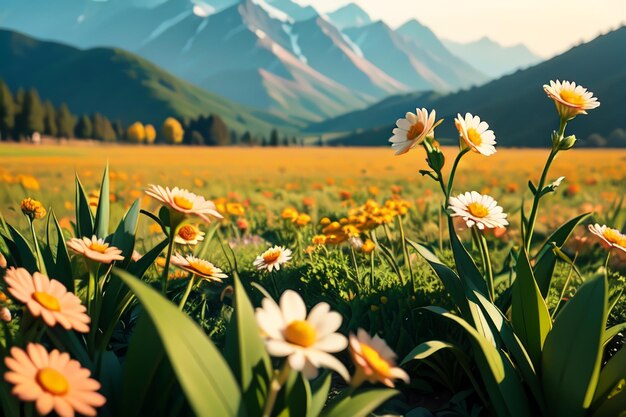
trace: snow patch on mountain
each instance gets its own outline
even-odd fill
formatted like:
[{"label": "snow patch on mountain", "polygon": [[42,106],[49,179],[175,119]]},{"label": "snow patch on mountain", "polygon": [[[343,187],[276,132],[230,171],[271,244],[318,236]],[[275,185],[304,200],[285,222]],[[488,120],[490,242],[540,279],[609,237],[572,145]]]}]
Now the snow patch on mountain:
[{"label": "snow patch on mountain", "polygon": [[169,29],[182,21],[189,16],[193,14],[193,10],[189,10],[181,13],[165,21],[152,31],[152,33],[141,43],[141,47],[142,46],[147,44],[158,37]]},{"label": "snow patch on mountain", "polygon": [[306,57],[303,53],[298,43],[298,35],[293,33],[291,26],[285,23],[283,23],[282,27],[284,31],[288,36],[290,40],[291,44],[291,48],[293,52],[299,60],[306,64],[308,61]]},{"label": "snow patch on mountain", "polygon": [[340,33],[342,38],[346,43],[354,52],[357,56],[362,58],[365,56],[364,55],[360,47],[354,42],[346,35],[344,33]]},{"label": "snow patch on mountain", "polygon": [[205,18],[216,12],[215,8],[209,4],[204,2],[197,2],[193,7],[193,12],[196,16],[200,17]]},{"label": "snow patch on mountain", "polygon": [[252,0],[252,2],[260,7],[266,11],[271,18],[279,20],[283,22],[292,23],[295,21],[288,14],[269,4],[264,0]]}]

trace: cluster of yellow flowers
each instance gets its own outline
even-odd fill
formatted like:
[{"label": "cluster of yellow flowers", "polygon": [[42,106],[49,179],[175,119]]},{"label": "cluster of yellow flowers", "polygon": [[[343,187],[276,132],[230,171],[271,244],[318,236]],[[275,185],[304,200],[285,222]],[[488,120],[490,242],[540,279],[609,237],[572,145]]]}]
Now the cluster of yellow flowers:
[{"label": "cluster of yellow flowers", "polygon": [[[343,243],[351,238],[360,238],[360,234],[374,229],[380,225],[392,223],[397,216],[401,216],[406,214],[412,205],[409,201],[396,197],[388,200],[382,205],[373,200],[369,200],[364,204],[358,207],[350,209],[347,217],[342,218],[337,221],[332,221],[328,218],[324,218],[319,222],[323,226],[322,233],[313,237],[313,244],[318,245]],[[369,239],[360,246],[360,249],[367,253],[374,249],[374,244]]]},{"label": "cluster of yellow flowers", "polygon": [[308,225],[311,221],[311,217],[308,213],[300,212],[295,208],[291,207],[287,207],[282,211],[281,216],[282,218],[291,222],[297,226],[302,227]]},{"label": "cluster of yellow flowers", "polygon": [[237,218],[245,216],[245,206],[241,203],[230,199],[226,197],[221,197],[214,200],[215,206],[217,211],[225,218],[235,217]]},{"label": "cluster of yellow flowers", "polygon": [[0,170],[0,181],[9,184],[17,184],[21,185],[24,189],[30,190],[39,191],[41,187],[38,180],[34,176],[26,174],[13,175],[9,172],[5,170]]}]

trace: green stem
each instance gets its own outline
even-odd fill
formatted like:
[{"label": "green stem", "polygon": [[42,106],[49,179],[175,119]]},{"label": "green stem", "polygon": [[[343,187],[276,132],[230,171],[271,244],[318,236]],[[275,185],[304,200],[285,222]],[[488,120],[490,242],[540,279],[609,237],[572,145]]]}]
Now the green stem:
[{"label": "green stem", "polygon": [[486,239],[483,233],[474,226],[472,228],[472,232],[480,250],[484,268],[484,272],[486,281],[488,286],[489,295],[492,302],[495,300],[495,292],[494,285],[493,272],[490,258],[489,251]]},{"label": "green stem", "polygon": [[270,272],[269,275],[270,275],[270,279],[272,283],[275,295],[275,299],[278,300],[279,300],[280,295],[278,286],[276,281],[275,272]]},{"label": "green stem", "polygon": [[[533,204],[530,215],[528,219],[528,226],[526,232],[526,239],[525,246],[527,251],[530,252],[530,249],[540,202],[541,197],[541,193],[544,187],[549,170],[559,150],[557,145],[553,145],[552,149],[549,155],[538,184],[535,195],[534,194]],[[562,119],[560,123],[558,134],[559,141],[563,139],[565,128],[568,122]]]},{"label": "green stem", "polygon": [[37,265],[40,272],[44,274],[47,274],[46,270],[45,265],[42,258],[34,226],[34,222],[31,218],[27,216],[32,237],[34,243],[34,247],[36,256]]},{"label": "green stem", "polygon": [[401,240],[403,253],[404,258],[407,265],[412,287],[412,291],[415,293],[416,290],[415,279],[411,263],[408,249],[406,243],[405,234],[403,226],[402,217],[398,216],[398,220],[399,228],[401,236]]},{"label": "green stem", "polygon": [[179,310],[183,312],[185,304],[190,294],[192,288],[195,282],[196,276],[195,274],[191,274],[188,285],[187,286],[184,294],[179,304]]},{"label": "green stem", "polygon": [[372,250],[372,252],[370,252],[370,286],[369,290],[371,291],[372,288],[374,288],[374,254],[375,250]]},{"label": "green stem", "polygon": [[357,288],[359,288],[361,281],[360,273],[357,260],[356,254],[353,246],[350,243],[350,248],[351,258],[355,271]]},{"label": "green stem", "polygon": [[469,152],[471,148],[467,147],[459,152],[453,164],[448,181],[447,187],[445,192],[446,198],[446,206],[451,193],[455,176],[459,163],[463,156]]},{"label": "green stem", "polygon": [[168,246],[167,255],[165,260],[165,264],[161,279],[161,284],[162,294],[167,297],[167,288],[169,273],[170,262],[173,250],[174,242],[174,231],[170,230],[169,242]]},{"label": "green stem", "polygon": [[262,417],[270,417],[272,413],[278,394],[284,384],[287,380],[291,370],[287,359],[285,362],[282,369],[279,373],[275,372],[274,376],[271,381],[270,386],[270,390],[263,411]]}]

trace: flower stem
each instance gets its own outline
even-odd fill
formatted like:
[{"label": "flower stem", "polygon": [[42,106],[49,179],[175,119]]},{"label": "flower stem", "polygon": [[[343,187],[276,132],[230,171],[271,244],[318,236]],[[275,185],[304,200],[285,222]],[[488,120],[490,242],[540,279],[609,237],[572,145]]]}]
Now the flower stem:
[{"label": "flower stem", "polygon": [[484,268],[484,272],[486,281],[488,286],[489,295],[492,302],[495,300],[495,293],[493,276],[493,272],[487,242],[485,237],[483,233],[473,226],[472,231],[476,242],[480,250]]},{"label": "flower stem", "polygon": [[271,381],[270,386],[270,391],[264,407],[262,417],[270,417],[272,413],[278,394],[289,376],[291,369],[287,360],[286,359],[282,369],[280,372],[275,372],[274,376]]},{"label": "flower stem", "polygon": [[162,294],[166,296],[167,294],[167,288],[169,273],[170,262],[173,250],[174,242],[173,231],[169,237],[169,241],[167,255],[163,272],[161,279]]},{"label": "flower stem", "polygon": [[408,272],[410,276],[411,283],[413,294],[416,290],[415,279],[411,262],[408,249],[406,243],[405,234],[403,226],[402,217],[398,215],[399,230],[400,230],[403,255],[405,259],[405,263],[407,264]]},{"label": "flower stem", "polygon": [[348,245],[350,246],[351,258],[355,271],[357,288],[359,287],[361,282],[360,273],[357,260],[356,255],[354,248],[352,245]]},{"label": "flower stem", "polygon": [[446,206],[451,193],[456,172],[460,161],[464,155],[470,151],[469,146],[459,152],[453,164],[448,181],[445,193],[446,197]]},{"label": "flower stem", "polygon": [[192,288],[195,282],[196,276],[195,274],[192,274],[190,278],[184,294],[179,304],[179,310],[183,312],[185,304],[190,294]]},{"label": "flower stem", "polygon": [[42,258],[37,238],[34,226],[34,222],[31,218],[27,216],[34,245],[36,260],[39,271],[44,274],[47,274],[45,265]]},{"label": "flower stem", "polygon": [[[552,149],[549,155],[541,176],[534,196],[532,210],[531,208],[531,213],[528,219],[528,225],[526,233],[526,239],[525,246],[527,251],[530,252],[531,244],[535,226],[536,220],[538,213],[539,203],[542,196],[541,193],[544,187],[549,170],[559,150],[557,145],[553,145]],[[566,125],[567,125],[567,121],[561,118],[558,134],[559,141],[563,139]]]}]

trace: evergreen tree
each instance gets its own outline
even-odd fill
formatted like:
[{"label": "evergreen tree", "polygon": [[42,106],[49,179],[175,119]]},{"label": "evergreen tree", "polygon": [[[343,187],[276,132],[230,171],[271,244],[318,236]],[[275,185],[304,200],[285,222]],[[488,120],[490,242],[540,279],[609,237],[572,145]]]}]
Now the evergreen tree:
[{"label": "evergreen tree", "polygon": [[58,132],[58,137],[69,138],[73,137],[74,133],[74,129],[76,124],[76,118],[71,113],[65,103],[62,103],[58,110],[56,114],[56,120]]},{"label": "evergreen tree", "polygon": [[290,146],[289,138],[285,136],[282,141],[282,145],[286,147]]},{"label": "evergreen tree", "polygon": [[15,124],[15,104],[10,90],[4,82],[0,81],[0,140],[7,140],[14,128]]},{"label": "evergreen tree", "polygon": [[122,140],[123,139],[125,135],[125,131],[123,123],[119,119],[113,122],[113,129],[118,140]]},{"label": "evergreen tree", "polygon": [[29,137],[36,132],[43,133],[45,127],[44,123],[45,111],[38,94],[35,89],[30,89],[23,99],[20,112],[16,119],[16,128],[18,135],[21,135]]},{"label": "evergreen tree", "polygon": [[278,133],[276,129],[272,129],[271,133],[270,134],[270,140],[269,145],[273,147],[278,147],[279,145],[279,137]]},{"label": "evergreen tree", "polygon": [[208,137],[208,143],[215,146],[228,146],[230,143],[230,137],[228,128],[225,123],[220,117],[216,115],[212,115],[210,118],[210,125]]},{"label": "evergreen tree", "polygon": [[250,146],[252,141],[251,135],[249,131],[245,131],[241,138],[241,144],[245,145],[246,146]]},{"label": "evergreen tree", "polygon": [[93,131],[92,122],[90,118],[86,115],[82,115],[79,120],[75,128],[75,136],[82,139],[88,139],[93,138]]},{"label": "evergreen tree", "polygon": [[93,134],[93,138],[101,141],[115,141],[117,137],[110,120],[98,113],[94,113],[92,117]]},{"label": "evergreen tree", "polygon": [[17,91],[14,98],[15,112],[16,115],[20,113],[21,113],[22,109],[23,104],[24,106],[25,96],[26,94],[23,88],[19,87]]},{"label": "evergreen tree", "polygon": [[43,132],[48,135],[55,138],[58,134],[58,127],[56,117],[56,110],[54,106],[50,101],[46,101],[44,105],[45,112],[44,117],[44,128]]}]

